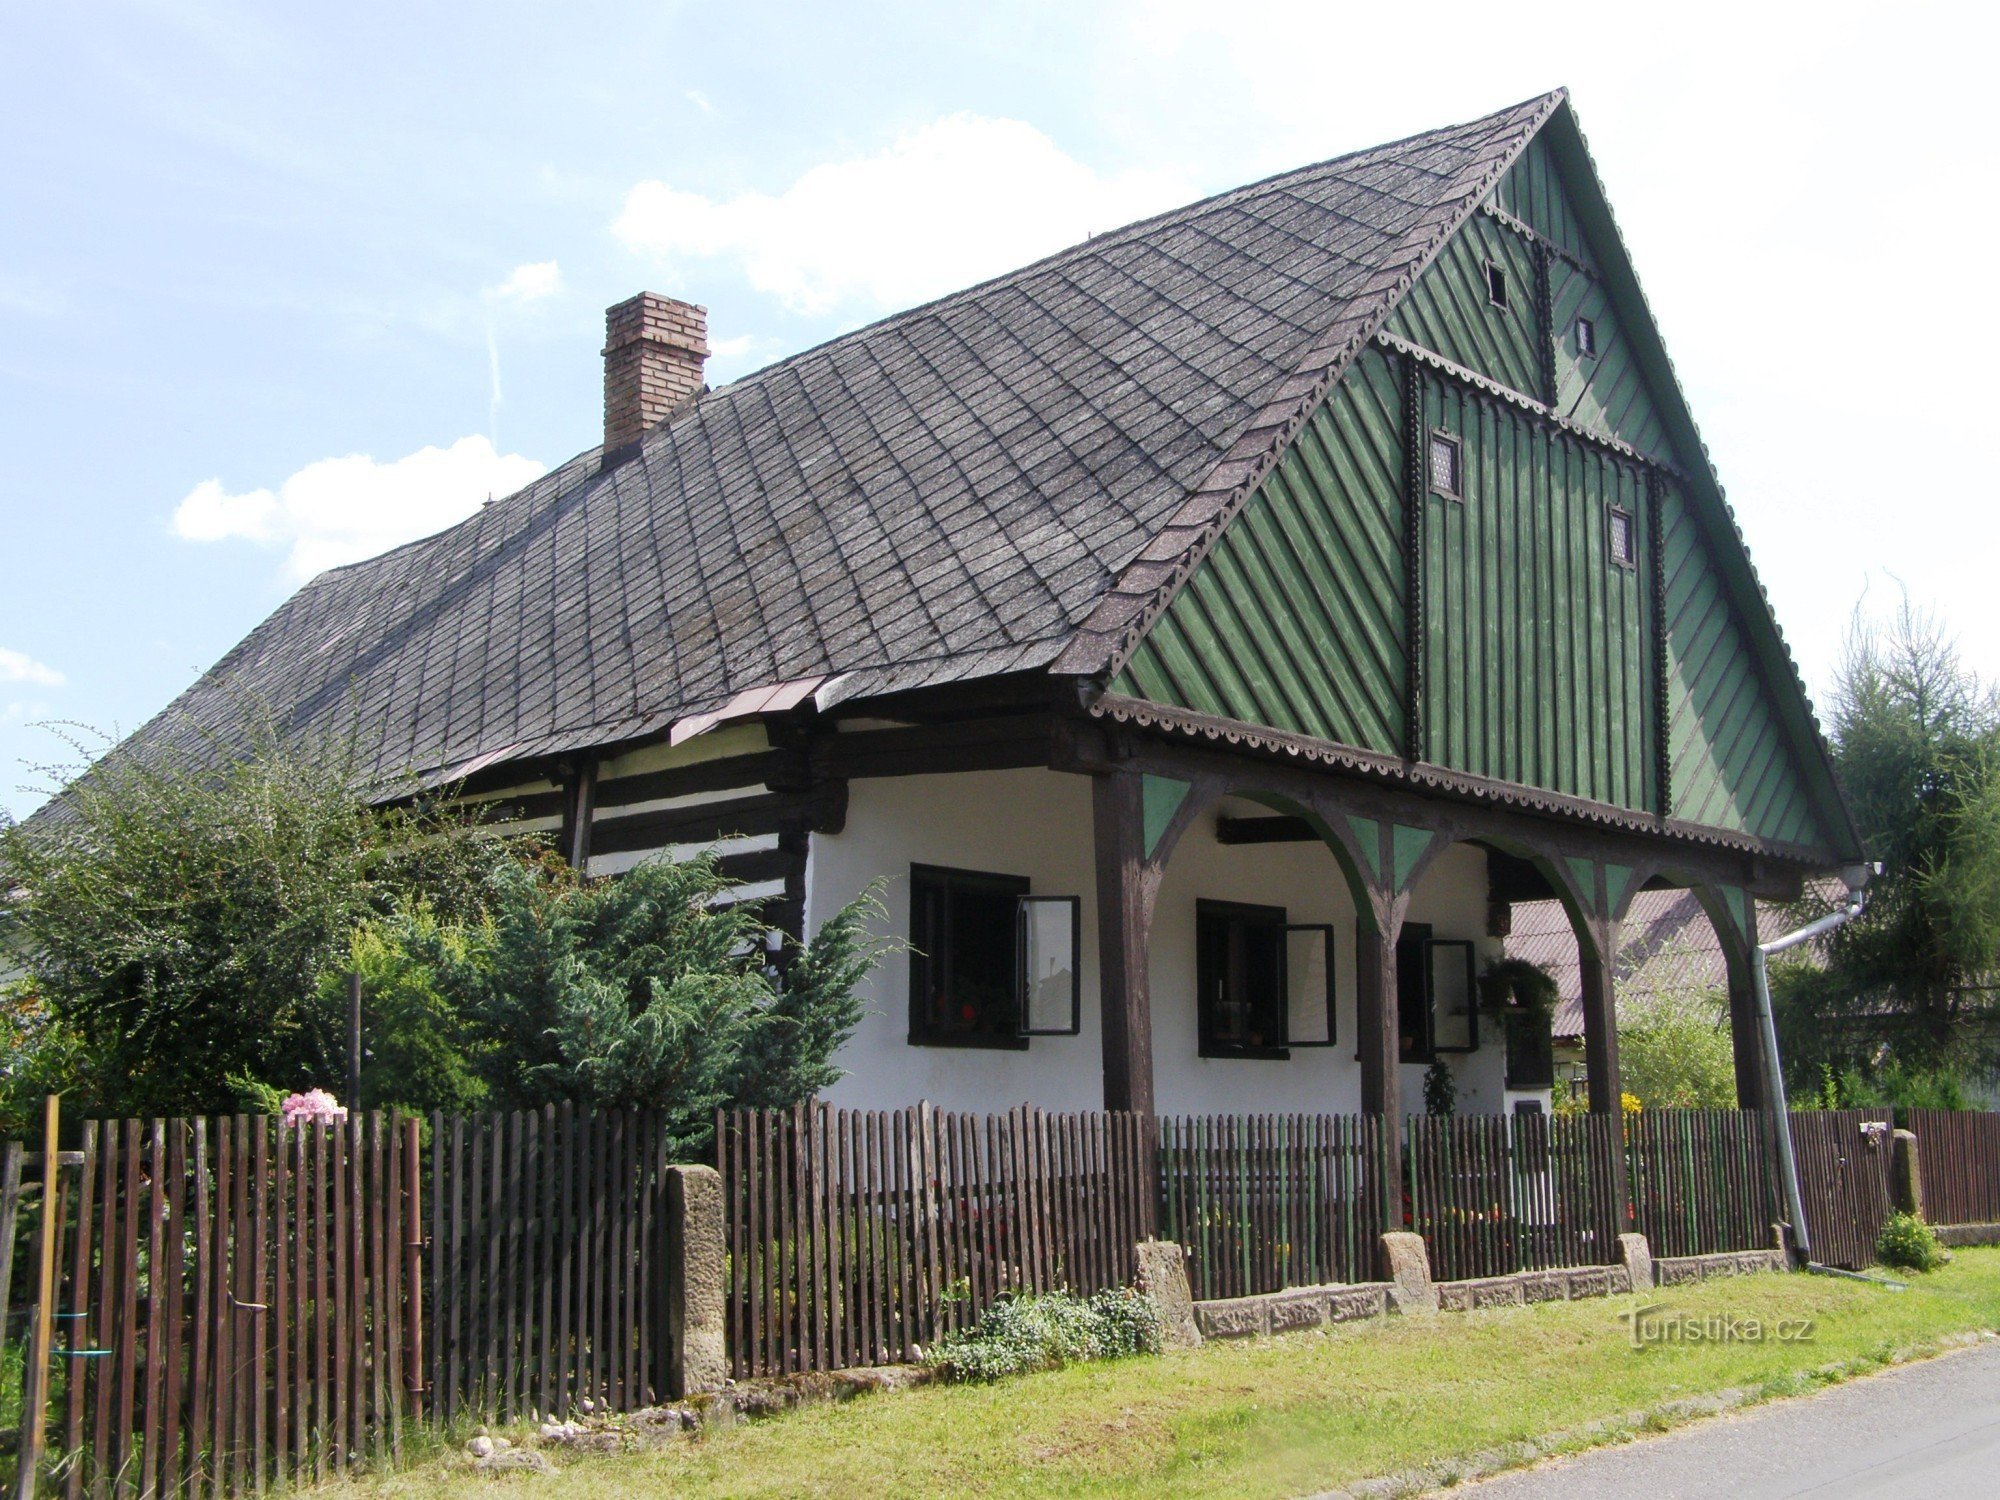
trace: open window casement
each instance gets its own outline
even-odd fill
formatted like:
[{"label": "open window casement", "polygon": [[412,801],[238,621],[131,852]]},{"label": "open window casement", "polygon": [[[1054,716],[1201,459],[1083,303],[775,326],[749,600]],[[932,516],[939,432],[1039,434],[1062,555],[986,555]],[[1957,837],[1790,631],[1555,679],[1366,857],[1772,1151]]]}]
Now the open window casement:
[{"label": "open window casement", "polygon": [[1424,942],[1424,963],[1430,1002],[1432,1049],[1437,1052],[1472,1052],[1478,1046],[1474,946],[1470,941],[1432,939]]},{"label": "open window casement", "polygon": [[1019,1009],[1023,1036],[1074,1036],[1080,1032],[1080,898],[1073,896],[1021,896],[1017,900]]},{"label": "open window casement", "polygon": [[1325,1047],[1335,1043],[1333,930],[1330,924],[1288,924],[1285,928],[1286,1045],[1293,1047]]}]

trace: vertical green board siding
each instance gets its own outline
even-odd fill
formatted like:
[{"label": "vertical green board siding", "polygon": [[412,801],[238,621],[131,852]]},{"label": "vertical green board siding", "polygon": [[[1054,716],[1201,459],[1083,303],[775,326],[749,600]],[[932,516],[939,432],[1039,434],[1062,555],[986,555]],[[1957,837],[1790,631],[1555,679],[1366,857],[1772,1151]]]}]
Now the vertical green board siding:
[{"label": "vertical green board siding", "polygon": [[[1564,437],[1515,409],[1429,377],[1424,384],[1426,425],[1461,437],[1464,460],[1464,499],[1425,498],[1425,759],[1457,770],[1645,811],[1654,801],[1646,483],[1638,465]],[[1607,530],[1613,505],[1631,515],[1639,566],[1622,567],[1610,559]]]},{"label": "vertical green board siding", "polygon": [[1676,485],[1665,488],[1664,528],[1671,780],[1675,818],[1788,843],[1807,844],[1827,839],[1812,809],[1809,790],[1734,611],[1711,562],[1700,524]]},{"label": "vertical green board siding", "polygon": [[[1555,409],[1567,419],[1593,431],[1617,437],[1639,451],[1670,462],[1675,461],[1660,416],[1603,287],[1595,277],[1567,261],[1552,256],[1550,272],[1556,391]],[[1594,326],[1596,354],[1586,357],[1578,349],[1577,319],[1589,318]]]},{"label": "vertical green board siding", "polygon": [[1362,354],[1147,635],[1113,684],[1114,690],[1207,713],[1388,753],[1400,750],[1406,635],[1403,592],[1401,399],[1394,369],[1386,355],[1371,349]]},{"label": "vertical green board siding", "polygon": [[[1671,462],[1675,461],[1661,420],[1597,273],[1597,262],[1579,224],[1548,148],[1538,139],[1494,188],[1491,204],[1528,225],[1562,253],[1550,256],[1550,319],[1556,380],[1554,410],[1585,428],[1617,438],[1644,453]],[[1578,349],[1577,319],[1589,318],[1595,329],[1597,353],[1585,358]]]},{"label": "vertical green board siding", "polygon": [[[1453,236],[1384,325],[1386,330],[1536,400],[1544,399],[1534,257],[1526,239],[1487,216],[1475,215]],[[1489,262],[1503,268],[1508,286],[1508,305],[1504,310],[1490,302],[1486,268]]]},{"label": "vertical green board siding", "polygon": [[1527,224],[1567,254],[1590,262],[1589,248],[1563,186],[1557,165],[1547,144],[1539,138],[1531,142],[1495,188],[1492,200],[1495,206]]}]

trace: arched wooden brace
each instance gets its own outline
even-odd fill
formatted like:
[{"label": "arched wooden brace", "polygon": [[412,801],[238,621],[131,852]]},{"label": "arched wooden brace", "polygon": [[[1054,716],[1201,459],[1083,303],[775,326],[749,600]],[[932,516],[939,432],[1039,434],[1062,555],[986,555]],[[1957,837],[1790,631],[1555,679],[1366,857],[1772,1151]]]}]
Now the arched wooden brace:
[{"label": "arched wooden brace", "polygon": [[[1152,1113],[1155,1109],[1149,963],[1150,933],[1157,896],[1171,855],[1187,828],[1226,796],[1242,797],[1306,819],[1333,853],[1335,867],[1348,885],[1357,912],[1356,961],[1361,979],[1363,1109],[1399,1120],[1394,1019],[1395,976],[1394,946],[1406,901],[1379,890],[1363,876],[1358,836],[1340,815],[1260,786],[1249,776],[1198,772],[1184,779],[1121,767],[1096,774],[1093,783],[1093,826],[1095,846],[1105,1109]],[[1378,996],[1373,1008],[1364,1001],[1371,992]]]},{"label": "arched wooden brace", "polygon": [[1745,890],[1699,883],[1689,886],[1712,926],[1724,958],[1738,1109],[1763,1110],[1769,1103],[1763,1032],[1757,1012],[1751,952],[1759,938],[1754,901]]},{"label": "arched wooden brace", "polygon": [[1620,929],[1633,897],[1654,871],[1643,865],[1608,865],[1603,861],[1532,848],[1524,852],[1551,882],[1569,917],[1578,947],[1581,1008],[1583,1012],[1589,1109],[1594,1113],[1618,1114],[1622,1107],[1622,1087],[1617,1048],[1616,969],[1620,945]]}]

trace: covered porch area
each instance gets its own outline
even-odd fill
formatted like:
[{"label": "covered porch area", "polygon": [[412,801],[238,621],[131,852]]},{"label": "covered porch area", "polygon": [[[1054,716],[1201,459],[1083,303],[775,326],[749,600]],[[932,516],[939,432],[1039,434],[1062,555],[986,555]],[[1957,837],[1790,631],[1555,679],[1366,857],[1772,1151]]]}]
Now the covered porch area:
[{"label": "covered porch area", "polygon": [[[1615,1006],[1620,925],[1640,891],[1682,887],[1696,893],[1726,955],[1740,1107],[1761,1109],[1765,1101],[1749,964],[1756,899],[1794,898],[1803,875],[1705,830],[1699,835],[1656,818],[1439,773],[1428,786],[1397,763],[1379,766],[1302,742],[1292,754],[1109,723],[1072,768],[1090,775],[1104,1108],[1172,1115],[1227,1097],[1235,1108],[1337,1108],[1380,1116],[1393,1134],[1406,1113],[1422,1112],[1425,1070],[1442,1060],[1466,1114],[1547,1109],[1546,1079],[1529,1077],[1508,1054],[1501,1018],[1481,1008],[1479,979],[1502,954],[1513,903],[1556,898],[1571,920],[1581,975],[1591,1111],[1612,1114],[1621,1106]],[[1284,978],[1284,1030],[1276,1033],[1254,1003],[1274,963]],[[1325,1054],[1299,1066],[1304,1048]]]}]

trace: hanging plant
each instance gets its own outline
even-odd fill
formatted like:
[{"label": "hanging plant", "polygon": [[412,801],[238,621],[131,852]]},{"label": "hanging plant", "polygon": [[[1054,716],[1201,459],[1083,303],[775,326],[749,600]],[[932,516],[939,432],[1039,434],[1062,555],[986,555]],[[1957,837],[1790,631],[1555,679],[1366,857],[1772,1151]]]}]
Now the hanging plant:
[{"label": "hanging plant", "polygon": [[1483,1008],[1495,1013],[1526,1012],[1543,1017],[1552,1016],[1559,997],[1556,981],[1545,968],[1525,959],[1511,958],[1492,962],[1480,976],[1479,984]]}]

